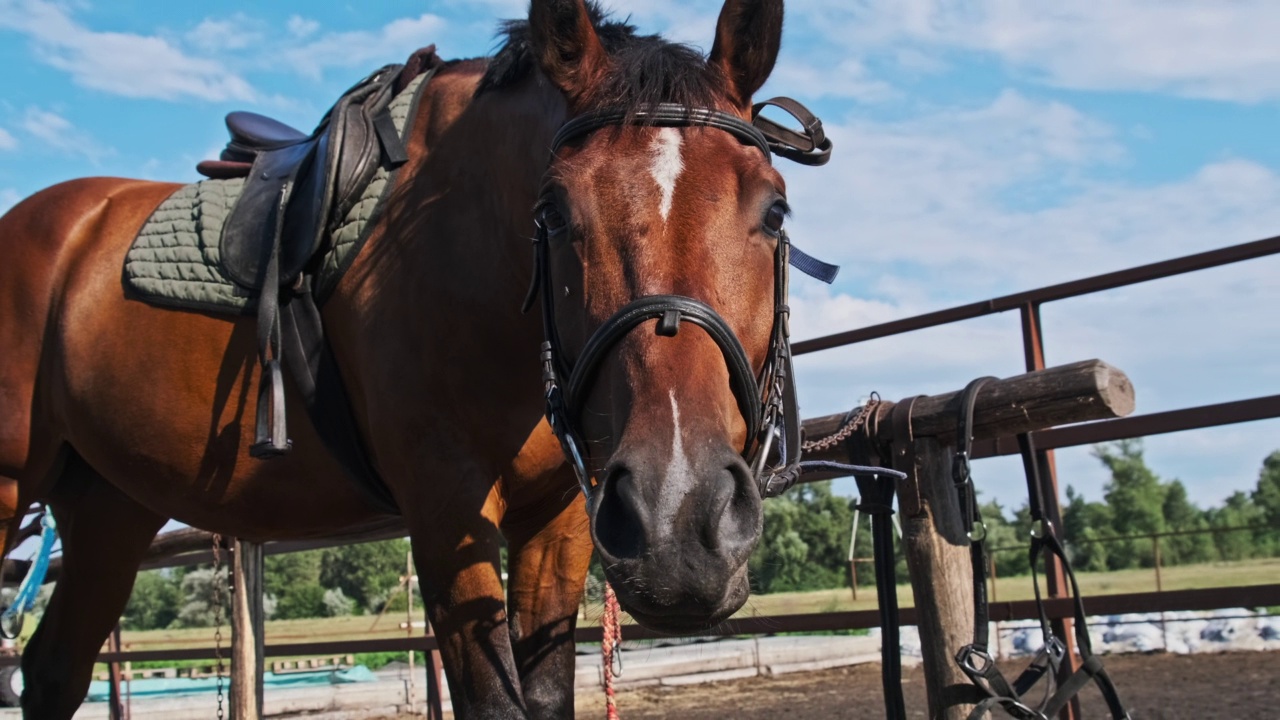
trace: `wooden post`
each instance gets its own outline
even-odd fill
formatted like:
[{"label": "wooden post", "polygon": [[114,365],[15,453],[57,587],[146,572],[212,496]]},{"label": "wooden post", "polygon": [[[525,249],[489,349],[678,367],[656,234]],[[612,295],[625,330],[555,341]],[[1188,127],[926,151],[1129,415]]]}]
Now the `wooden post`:
[{"label": "wooden post", "polygon": [[238,540],[234,542],[232,576],[233,589],[232,608],[232,636],[231,703],[233,720],[261,720],[263,708],[264,641],[263,590],[263,549],[261,544]]},{"label": "wooden post", "polygon": [[928,717],[940,720],[965,720],[973,706],[962,701],[969,681],[954,660],[955,652],[973,640],[973,592],[968,539],[964,531],[951,479],[951,452],[936,438],[920,437],[915,440],[916,467],[909,478],[900,484],[899,494],[918,492],[920,510],[912,514],[903,513],[905,550],[917,615],[925,680],[928,691]]},{"label": "wooden post", "polygon": [[[912,580],[929,702],[929,718],[963,720],[972,706],[961,704],[960,688],[971,685],[954,661],[955,654],[973,638],[973,601],[969,541],[962,530],[950,466],[961,393],[957,391],[915,400],[910,424],[915,460],[908,479],[899,484],[899,504],[903,511],[905,549]],[[1064,424],[1121,417],[1133,411],[1134,403],[1133,387],[1123,372],[1099,360],[1088,360],[991,382],[977,398],[973,431],[976,441],[1004,437]],[[845,416],[836,415],[805,422],[809,437],[823,437],[839,429]],[[877,442],[890,440],[892,403],[884,403],[880,409]],[[809,455],[809,459],[845,459],[843,447]],[[904,438],[898,438],[893,451],[902,452]]]}]

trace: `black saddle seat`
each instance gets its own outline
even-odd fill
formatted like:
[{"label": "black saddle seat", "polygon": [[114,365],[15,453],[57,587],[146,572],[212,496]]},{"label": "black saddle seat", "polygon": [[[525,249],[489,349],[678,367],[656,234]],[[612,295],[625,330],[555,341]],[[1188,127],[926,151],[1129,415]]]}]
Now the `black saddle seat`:
[{"label": "black saddle seat", "polygon": [[220,156],[223,161],[251,162],[257,151],[276,149],[305,141],[311,136],[270,117],[247,111],[235,111],[226,115],[226,125],[231,137],[229,144]]}]

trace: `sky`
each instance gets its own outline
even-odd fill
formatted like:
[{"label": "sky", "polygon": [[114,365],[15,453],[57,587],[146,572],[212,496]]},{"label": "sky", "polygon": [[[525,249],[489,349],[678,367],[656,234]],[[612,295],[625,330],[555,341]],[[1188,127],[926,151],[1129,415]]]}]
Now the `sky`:
[{"label": "sky", "polygon": [[[1072,279],[1280,234],[1280,143],[1274,139],[1280,87],[1280,4],[1264,0],[1110,0],[1104,3],[1026,3],[1009,0],[791,0],[778,67],[759,97],[789,94],[819,113],[836,145],[832,162],[814,170],[780,161],[794,213],[788,228],[798,247],[844,267],[831,288],[798,276],[792,283],[793,338],[815,337]],[[215,156],[226,139],[220,118],[229,110],[254,109],[308,130],[343,89],[375,68],[434,42],[443,58],[491,53],[498,20],[525,14],[523,0],[464,0],[304,3],[0,0],[0,212],[42,187],[74,177],[99,174],[194,182],[196,161]],[[1043,314],[1049,365],[1097,357],[1127,371],[1137,390],[1137,412],[1146,413],[1280,393],[1279,256],[1045,306]],[[1022,372],[1018,315],[1010,313],[797,359],[804,415],[843,412],[875,390],[887,399],[957,390],[975,376]],[[1202,507],[1254,486],[1263,457],[1280,447],[1280,420],[1149,438],[1148,464],[1164,478],[1179,478]],[[646,30],[708,50],[720,3],[703,0],[608,1],[603,4]],[[1016,459],[977,462],[974,477],[986,496],[1014,508],[1026,499]],[[1086,447],[1058,453],[1059,481],[1099,500],[1108,475]]]}]

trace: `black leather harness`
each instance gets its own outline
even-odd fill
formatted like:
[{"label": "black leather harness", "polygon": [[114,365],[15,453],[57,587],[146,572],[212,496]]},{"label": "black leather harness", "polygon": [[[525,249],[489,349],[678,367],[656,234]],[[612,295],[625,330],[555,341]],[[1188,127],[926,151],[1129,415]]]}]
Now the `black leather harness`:
[{"label": "black leather harness", "polygon": [[[701,327],[717,343],[728,366],[731,387],[748,430],[742,453],[751,468],[763,497],[776,496],[793,485],[807,468],[800,460],[801,432],[789,337],[788,264],[828,284],[834,280],[839,268],[810,257],[792,245],[784,230],[780,232],[775,252],[773,321],[768,356],[760,374],[755,373],[739,338],[710,305],[688,296],[660,295],[641,297],[622,307],[589,337],[576,363],[569,365],[555,323],[547,228],[540,214],[550,203],[544,200],[535,211],[534,272],[524,310],[528,311],[540,295],[545,337],[541,350],[547,418],[576,474],[584,494],[590,499],[592,487],[584,456],[586,446],[581,437],[581,411],[600,364],[611,349],[640,324],[657,319],[656,334],[674,337],[685,321]],[[792,99],[778,98],[755,106],[756,113],[768,103],[790,112],[804,127],[803,135],[757,116],[752,124],[724,111],[664,104],[633,112],[609,108],[580,115],[566,122],[554,136],[551,149],[553,156],[563,145],[605,127],[627,125],[655,127],[707,127],[726,131],[746,145],[759,149],[768,161],[774,151],[802,164],[819,165],[828,161],[832,143],[824,135],[820,121]],[[884,469],[842,465],[838,468],[851,473],[886,473]],[[823,463],[822,470],[836,469]]]}]

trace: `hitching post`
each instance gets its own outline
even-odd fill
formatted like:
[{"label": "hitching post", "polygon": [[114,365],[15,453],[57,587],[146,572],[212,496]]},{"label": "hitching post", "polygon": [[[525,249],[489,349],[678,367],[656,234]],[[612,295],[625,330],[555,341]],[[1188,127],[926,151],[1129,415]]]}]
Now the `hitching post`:
[{"label": "hitching post", "polygon": [[263,545],[237,539],[234,544],[232,575],[233,590],[232,607],[232,643],[231,696],[233,720],[260,720],[263,711],[264,637],[263,586]]},{"label": "hitching post", "polygon": [[[928,717],[946,720],[964,720],[972,706],[962,703],[962,688],[970,683],[953,660],[959,649],[973,640],[972,568],[951,478],[951,458],[955,439],[960,391],[918,398],[912,409],[909,438],[892,438],[892,402],[881,405],[875,438],[877,444],[892,440],[893,464],[911,475],[898,486],[906,555],[911,575],[929,704]],[[1042,370],[996,381],[986,386],[977,399],[973,432],[975,440],[989,440],[1065,424],[1120,417],[1133,412],[1133,387],[1124,373],[1096,359]],[[843,414],[805,422],[808,437],[824,437],[841,427]],[[847,460],[843,447],[806,456],[812,459]],[[979,471],[975,481],[981,489],[983,479]]]}]

